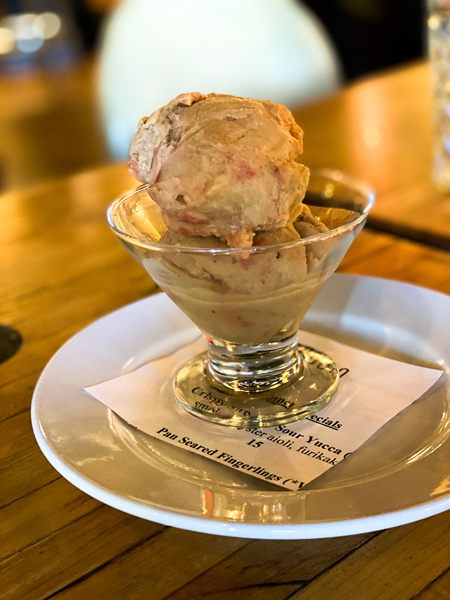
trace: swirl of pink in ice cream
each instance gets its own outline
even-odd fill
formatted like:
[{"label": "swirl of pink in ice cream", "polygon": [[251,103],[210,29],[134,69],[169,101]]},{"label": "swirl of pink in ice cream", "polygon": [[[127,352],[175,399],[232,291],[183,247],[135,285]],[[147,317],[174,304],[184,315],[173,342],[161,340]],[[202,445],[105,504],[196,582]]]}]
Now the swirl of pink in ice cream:
[{"label": "swirl of pink in ice cream", "polygon": [[141,119],[130,149],[129,169],[138,180],[149,184],[148,193],[159,206],[165,223],[171,231],[190,236],[215,236],[225,240],[230,247],[250,247],[256,231],[270,231],[290,225],[303,211],[302,204],[309,178],[309,169],[298,162],[302,151],[302,131],[287,108],[275,103],[225,95],[190,93],[179,96],[150,116]]}]

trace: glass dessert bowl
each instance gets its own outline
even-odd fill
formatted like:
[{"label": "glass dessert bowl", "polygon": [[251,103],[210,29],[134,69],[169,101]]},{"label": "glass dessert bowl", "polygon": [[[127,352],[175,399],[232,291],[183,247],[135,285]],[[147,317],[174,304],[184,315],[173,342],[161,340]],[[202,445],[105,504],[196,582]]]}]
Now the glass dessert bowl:
[{"label": "glass dessert bowl", "polygon": [[192,359],[173,375],[174,396],[188,412],[208,421],[236,427],[274,426],[307,417],[321,410],[332,398],[338,388],[339,372],[332,359],[318,350],[302,346],[298,339],[298,330],[303,317],[363,226],[374,200],[374,192],[364,183],[336,170],[313,170],[304,202],[306,208],[296,222],[281,229],[257,232],[250,248],[231,248],[215,237],[186,236],[168,230],[155,203],[149,196],[145,184],[114,202],[108,210],[108,223],[129,253],[142,265],[157,284],[199,328],[207,343],[206,351]]}]

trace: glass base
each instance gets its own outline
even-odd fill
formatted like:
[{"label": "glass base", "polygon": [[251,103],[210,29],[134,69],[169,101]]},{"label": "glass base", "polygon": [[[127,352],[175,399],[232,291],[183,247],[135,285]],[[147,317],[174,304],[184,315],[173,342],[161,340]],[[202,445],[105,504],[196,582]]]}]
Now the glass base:
[{"label": "glass base", "polygon": [[268,392],[237,394],[227,394],[211,385],[208,375],[208,353],[206,352],[195,357],[185,364],[176,375],[173,384],[175,396],[183,408],[189,413],[206,421],[238,428],[249,427],[254,428],[284,424],[308,417],[323,409],[332,399],[337,390],[339,382],[339,372],[334,362],[325,354],[311,348],[299,345],[303,367],[300,377],[290,385]]}]

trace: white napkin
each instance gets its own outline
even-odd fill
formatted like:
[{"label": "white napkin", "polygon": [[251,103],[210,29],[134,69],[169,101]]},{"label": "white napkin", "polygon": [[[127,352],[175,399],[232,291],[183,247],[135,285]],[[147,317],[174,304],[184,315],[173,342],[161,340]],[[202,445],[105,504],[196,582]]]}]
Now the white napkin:
[{"label": "white napkin", "polygon": [[181,364],[205,349],[205,342],[201,340],[185,345],[169,355],[156,359],[129,373],[105,382],[85,388],[86,392],[100,401],[129,423],[147,434],[245,473],[290,489],[297,490],[346,458],[374,434],[383,425],[421,396],[435,383],[442,374],[440,370],[415,366],[365,352],[308,332],[301,332],[301,343],[318,349],[332,357],[343,374],[337,394],[326,408],[312,417],[286,425],[256,429],[235,429],[206,422],[189,414],[180,407],[172,395],[171,378]]}]

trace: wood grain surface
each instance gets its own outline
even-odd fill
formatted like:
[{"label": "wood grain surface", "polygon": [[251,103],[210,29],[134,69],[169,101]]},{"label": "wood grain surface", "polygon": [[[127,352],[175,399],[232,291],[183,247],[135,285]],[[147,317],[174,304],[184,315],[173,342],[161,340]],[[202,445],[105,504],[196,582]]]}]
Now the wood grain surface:
[{"label": "wood grain surface", "polygon": [[[449,544],[450,512],[382,532],[322,540],[272,541],[231,538],[184,531],[145,521],[115,510],[84,494],[61,477],[46,460],[34,440],[30,420],[31,395],[39,376],[49,359],[72,335],[101,316],[156,291],[147,274],[126,254],[106,225],[105,210],[113,198],[136,184],[122,165],[113,165],[0,196],[0,279],[2,286],[0,322],[20,330],[25,342],[17,354],[0,365],[0,598],[5,600],[68,599],[217,599],[227,598],[251,600],[324,599],[442,600],[449,597]],[[428,150],[404,141],[404,157],[396,157],[390,146],[400,130],[388,131],[382,148],[371,151],[339,140],[346,135],[341,123],[359,131],[366,114],[356,100],[345,109],[346,99],[358,96],[366,85],[378,85],[377,78],[304,110],[309,149],[305,156],[316,165],[327,143],[335,148],[323,153],[325,164],[351,170],[361,177],[371,172],[381,208],[374,212],[377,229],[365,228],[340,265],[341,272],[396,279],[450,294],[450,253],[432,245],[437,240],[449,240],[449,228],[442,225],[448,214],[430,185],[428,170],[416,168],[426,157],[407,158],[408,152],[426,155]],[[378,82],[382,89],[391,89],[392,96],[406,90],[412,72],[407,68]],[[424,220],[410,223],[406,238],[398,224],[407,203],[420,203]],[[330,123],[315,136],[311,123],[321,116]],[[405,130],[414,110],[415,99],[405,111]],[[406,193],[417,187],[429,191],[421,197]],[[330,105],[339,112],[338,125],[329,116]],[[384,164],[391,151],[394,164]],[[390,118],[384,114],[380,126]]]},{"label": "wood grain surface", "polygon": [[420,63],[359,81],[342,92],[315,104],[293,111],[297,121],[304,130],[304,161],[308,166],[337,168],[348,171],[370,183],[377,192],[377,200],[369,221],[372,227],[416,240],[450,248],[450,195],[437,190],[431,179],[431,150],[432,128],[430,80],[428,63]]},{"label": "wood grain surface", "polygon": [[64,68],[30,70],[26,72],[0,76],[0,190],[17,189],[30,186],[60,176],[66,176],[81,170],[100,165],[109,159],[102,132],[97,96],[97,75],[95,61],[87,58]]}]

